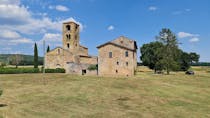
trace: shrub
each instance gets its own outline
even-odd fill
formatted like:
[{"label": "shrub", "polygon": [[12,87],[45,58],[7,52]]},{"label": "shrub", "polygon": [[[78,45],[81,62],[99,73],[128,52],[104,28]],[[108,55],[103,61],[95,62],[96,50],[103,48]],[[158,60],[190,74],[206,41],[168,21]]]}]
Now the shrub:
[{"label": "shrub", "polygon": [[65,69],[61,68],[57,68],[55,69],[45,69],[45,72],[48,73],[65,73]]},{"label": "shrub", "polygon": [[88,68],[89,71],[97,70],[98,69],[98,65],[90,65]]},{"label": "shrub", "polygon": [[40,72],[38,68],[0,68],[0,74],[15,74],[28,73],[39,73]]},{"label": "shrub", "polygon": [[6,65],[6,63],[0,63],[0,68],[4,68]]}]

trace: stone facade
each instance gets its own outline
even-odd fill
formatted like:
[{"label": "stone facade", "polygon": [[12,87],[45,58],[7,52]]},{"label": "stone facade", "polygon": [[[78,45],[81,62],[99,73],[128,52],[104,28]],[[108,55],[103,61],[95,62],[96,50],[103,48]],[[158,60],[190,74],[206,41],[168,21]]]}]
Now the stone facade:
[{"label": "stone facade", "polygon": [[136,68],[137,66],[137,59],[136,54],[137,50],[137,46],[136,42],[125,37],[122,36],[112,41],[106,43],[97,47],[98,49],[98,74],[101,76],[133,76]]},{"label": "stone facade", "polygon": [[97,73],[93,71],[88,71],[88,67],[91,65],[96,65],[97,63],[97,57],[89,56],[88,53],[88,48],[85,47],[79,44],[79,39],[80,41],[79,34],[79,25],[73,22],[65,22],[67,23],[63,23],[63,37],[62,41],[63,43],[63,47],[58,47],[45,54],[45,68],[49,68],[53,69],[58,68],[63,68],[65,69],[67,73],[75,74],[79,74],[96,75]]},{"label": "stone facade", "polygon": [[[79,34],[79,25],[73,22],[65,22],[67,23],[63,23],[63,28],[62,26],[63,32],[63,37],[62,41],[63,43],[63,47],[58,47],[45,54],[45,67],[54,69],[57,68],[63,68],[67,71],[65,73],[85,75],[84,74],[90,75],[111,76],[133,76],[137,65],[137,59],[136,54],[137,48],[136,41],[134,41],[122,36],[114,40],[101,45],[97,47],[98,49],[98,57],[94,56],[90,56],[88,53],[88,48],[85,47],[79,44],[80,37]],[[93,65],[98,65],[98,70],[94,70],[90,71],[87,68]]]}]

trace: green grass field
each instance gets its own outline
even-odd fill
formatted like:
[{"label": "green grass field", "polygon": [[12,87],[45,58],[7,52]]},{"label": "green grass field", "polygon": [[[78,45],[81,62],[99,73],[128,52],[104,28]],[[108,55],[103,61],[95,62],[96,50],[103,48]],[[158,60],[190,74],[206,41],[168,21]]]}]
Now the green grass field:
[{"label": "green grass field", "polygon": [[4,91],[2,96],[0,98],[0,117],[9,118],[71,118],[69,117],[78,118],[156,118],[210,118],[210,78],[209,67],[203,68],[199,67],[193,68],[197,74],[194,76],[185,75],[184,72],[172,73],[169,75],[156,75],[151,71],[144,67],[140,67],[136,76],[129,78],[109,78],[71,75],[63,74],[46,74],[44,80],[42,74],[27,74],[5,75],[0,75],[0,88]]}]

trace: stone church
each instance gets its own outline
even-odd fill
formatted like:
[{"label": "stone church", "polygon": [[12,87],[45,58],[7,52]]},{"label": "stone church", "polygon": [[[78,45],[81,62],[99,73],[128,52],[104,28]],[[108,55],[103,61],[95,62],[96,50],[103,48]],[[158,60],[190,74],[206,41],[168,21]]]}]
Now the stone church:
[{"label": "stone church", "polygon": [[[46,53],[45,58],[45,68],[55,69],[56,68],[64,68],[66,71],[66,73],[73,74],[88,75],[111,76],[133,76],[137,65],[137,56],[136,58],[137,46],[136,41],[132,40],[129,39],[123,36],[120,37],[112,41],[103,44],[97,47],[98,49],[98,57],[96,56],[90,56],[88,53],[88,48],[85,47],[79,44],[80,37],[79,35],[80,31],[79,26],[77,23],[73,22],[65,22],[64,24],[63,22],[62,32],[63,30],[62,34],[63,40],[62,38],[63,45],[62,47],[58,47]],[[97,65],[98,69],[96,70],[90,70],[89,67],[93,65]]]}]

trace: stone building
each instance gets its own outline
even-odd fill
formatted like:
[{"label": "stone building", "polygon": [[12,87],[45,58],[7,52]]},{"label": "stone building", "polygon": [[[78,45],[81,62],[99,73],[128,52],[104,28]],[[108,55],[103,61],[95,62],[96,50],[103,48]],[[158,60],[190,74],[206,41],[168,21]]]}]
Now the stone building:
[{"label": "stone building", "polygon": [[[45,54],[45,68],[55,69],[56,68],[63,68],[67,71],[65,73],[85,75],[84,74],[90,75],[111,76],[133,76],[137,65],[137,59],[136,55],[137,47],[136,41],[134,41],[122,36],[114,40],[101,45],[97,47],[99,53],[98,57],[94,56],[90,56],[88,53],[88,48],[85,47],[79,44],[80,37],[79,34],[79,26],[77,23],[73,22],[64,22],[63,25],[62,30],[63,30],[62,34],[62,38],[63,46],[61,47],[57,47]],[[98,65],[98,70],[91,71],[88,68],[93,65]]]},{"label": "stone building", "polygon": [[101,45],[97,47],[98,49],[98,74],[101,76],[133,76],[136,68],[137,66],[137,45],[136,41],[132,40],[129,39],[123,36],[120,37],[114,40]]},{"label": "stone building", "polygon": [[65,69],[67,73],[76,74],[92,74],[96,75],[97,73],[97,71],[89,71],[88,68],[91,65],[96,65],[97,63],[97,57],[91,56],[88,53],[88,48],[85,47],[79,44],[80,37],[79,36],[79,26],[77,23],[73,22],[65,22],[64,24],[63,22],[62,32],[63,30],[62,37],[63,47],[58,47],[46,53],[45,58],[45,68],[49,68],[53,69],[58,68],[63,68]]}]

